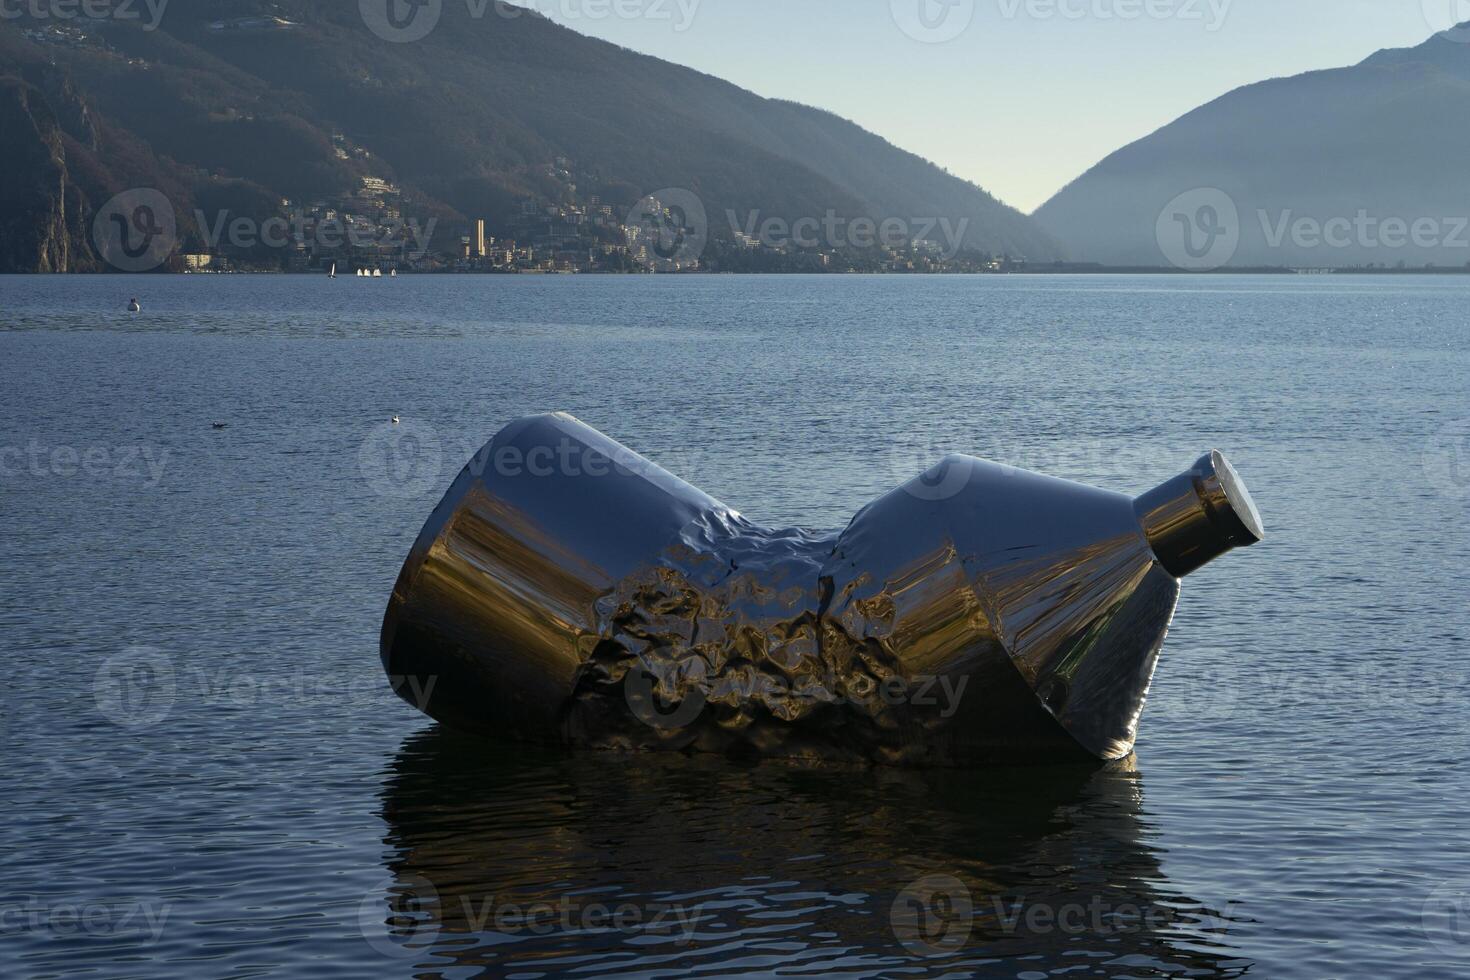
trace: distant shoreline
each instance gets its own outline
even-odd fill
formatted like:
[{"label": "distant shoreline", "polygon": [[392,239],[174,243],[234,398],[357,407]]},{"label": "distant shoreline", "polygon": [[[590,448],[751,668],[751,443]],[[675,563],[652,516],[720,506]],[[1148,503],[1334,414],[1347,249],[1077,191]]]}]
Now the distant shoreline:
[{"label": "distant shoreline", "polygon": [[[1458,276],[1470,275],[1470,267],[1371,268],[1358,267],[1311,269],[1276,267],[1248,267],[1207,270],[1191,270],[1168,267],[1048,264],[1044,266],[1014,268],[1001,272],[863,271],[772,271],[750,272],[720,271],[654,272],[518,272],[402,271],[397,277],[435,277],[553,278],[572,277],[620,278],[748,277],[804,277],[821,278],[846,276],[947,278],[958,277],[1118,275],[1171,277],[1178,276],[1393,276],[1416,275]],[[161,270],[143,273],[107,272],[0,272],[0,278],[25,276],[150,278],[155,277],[233,276],[288,276],[304,278],[328,278],[324,273],[277,270],[246,270],[181,272]],[[345,280],[363,278],[348,274],[339,277]]]}]

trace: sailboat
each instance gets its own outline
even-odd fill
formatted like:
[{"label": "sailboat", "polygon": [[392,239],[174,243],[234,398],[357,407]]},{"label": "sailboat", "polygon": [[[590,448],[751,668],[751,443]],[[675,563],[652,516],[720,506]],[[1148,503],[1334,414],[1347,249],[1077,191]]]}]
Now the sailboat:
[{"label": "sailboat", "polygon": [[363,269],[359,268],[356,273],[356,277],[365,277],[367,272]]},{"label": "sailboat", "polygon": [[374,269],[372,273],[372,278],[381,278],[382,276],[381,269]]},{"label": "sailboat", "polygon": [[389,274],[390,278],[396,278],[397,274],[396,268],[391,270]]},{"label": "sailboat", "polygon": [[336,271],[336,264],[337,263],[333,262],[329,274],[329,278],[334,280],[337,276]]}]

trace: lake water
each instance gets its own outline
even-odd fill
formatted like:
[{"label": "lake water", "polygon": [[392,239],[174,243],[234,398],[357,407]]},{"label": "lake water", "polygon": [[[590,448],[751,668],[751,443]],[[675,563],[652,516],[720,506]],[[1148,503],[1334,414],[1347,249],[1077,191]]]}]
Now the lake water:
[{"label": "lake water", "polygon": [[[1470,280],[1458,278],[1038,277],[622,278],[0,277],[1,637],[5,658],[0,974],[51,977],[1046,976],[1428,977],[1470,972],[1470,606]],[[1155,486],[1213,446],[1229,454],[1260,504],[1270,536],[1187,579],[1132,763],[1097,771],[901,772],[685,757],[547,753],[450,737],[390,693],[377,656],[381,614],[407,548],[458,468],[506,421],[566,409],[763,523],[840,528],[858,507],[956,450],[1132,493]],[[958,882],[944,938],[904,917],[915,896]]]}]

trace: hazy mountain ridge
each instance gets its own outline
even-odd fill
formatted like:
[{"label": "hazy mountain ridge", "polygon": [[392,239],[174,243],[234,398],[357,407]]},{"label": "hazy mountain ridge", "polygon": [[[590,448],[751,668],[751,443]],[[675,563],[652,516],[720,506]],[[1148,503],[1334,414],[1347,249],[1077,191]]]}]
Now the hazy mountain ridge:
[{"label": "hazy mountain ridge", "polygon": [[1466,51],[1465,42],[1443,34],[1436,34],[1421,45],[1403,48],[1384,49],[1363,60],[1359,66],[1380,67],[1405,64],[1430,65],[1470,81],[1470,54]]},{"label": "hazy mountain ridge", "polygon": [[[404,188],[404,211],[441,220],[441,235],[458,236],[472,216],[507,221],[524,200],[564,193],[547,182],[544,170],[559,156],[596,175],[596,184],[581,189],[622,210],[661,187],[688,187],[706,203],[713,236],[730,238],[729,210],[744,224],[749,216],[944,219],[963,229],[967,246],[1046,261],[1061,251],[1031,220],[974,186],[830,113],[749,93],[727,82],[577,34],[529,11],[517,17],[473,16],[460,4],[446,4],[439,28],[422,41],[395,45],[373,35],[363,24],[356,4],[203,0],[170,6],[158,30],[127,22],[77,22],[90,38],[79,44],[38,43],[24,36],[25,20],[0,25],[0,75],[17,77],[51,61],[75,86],[87,112],[152,162],[113,169],[108,153],[96,156],[95,192],[133,186],[140,173],[170,186],[186,235],[198,235],[189,214],[202,199],[229,198],[267,211],[272,200],[341,194],[370,172]],[[278,16],[294,24],[287,29],[217,30],[211,24],[249,15]],[[343,160],[333,133],[367,152]]]},{"label": "hazy mountain ridge", "polygon": [[[1238,241],[1228,265],[1335,266],[1370,264],[1463,265],[1470,261],[1470,235],[1460,227],[1461,217],[1470,217],[1470,183],[1461,164],[1470,150],[1470,129],[1456,124],[1470,98],[1470,46],[1437,36],[1417,48],[1382,51],[1353,66],[1264,81],[1232,91],[1104,159],[1037,210],[1034,217],[1077,257],[1118,265],[1166,265],[1178,258],[1166,209],[1184,194],[1183,211],[1189,220],[1200,189],[1219,189],[1235,204]],[[1425,233],[1415,241],[1415,222]]]}]

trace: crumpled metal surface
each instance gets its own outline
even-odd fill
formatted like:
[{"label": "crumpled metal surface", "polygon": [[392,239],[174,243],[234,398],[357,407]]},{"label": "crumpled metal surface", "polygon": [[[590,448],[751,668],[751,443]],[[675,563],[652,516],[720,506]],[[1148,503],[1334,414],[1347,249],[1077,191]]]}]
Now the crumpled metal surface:
[{"label": "crumpled metal surface", "polygon": [[[447,723],[513,738],[628,750],[667,748],[928,766],[1005,763],[1035,759],[1120,758],[1131,752],[1152,672],[1179,594],[1131,498],[958,455],[868,506],[839,534],[761,527],[567,415],[523,419],[500,433],[460,475],[416,542],[391,599],[382,637],[382,658],[400,693],[431,692],[421,708]],[[1235,525],[1215,535],[1207,505],[1200,503],[1202,529],[1170,516],[1169,542],[1186,542],[1191,563],[1244,543]],[[1212,500],[1193,477],[1168,492]],[[1171,499],[1166,512],[1188,516],[1188,507]]]}]

